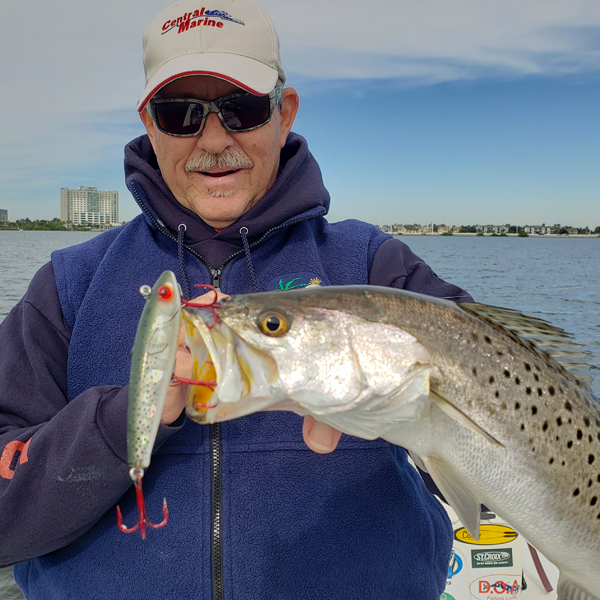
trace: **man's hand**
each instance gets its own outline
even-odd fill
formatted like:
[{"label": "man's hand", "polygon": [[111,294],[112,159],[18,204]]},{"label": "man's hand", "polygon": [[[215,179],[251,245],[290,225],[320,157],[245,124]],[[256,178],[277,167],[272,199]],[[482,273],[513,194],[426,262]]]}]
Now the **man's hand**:
[{"label": "man's hand", "polygon": [[321,454],[331,453],[336,448],[342,433],[328,425],[317,421],[311,416],[305,416],[303,426],[303,434],[304,440],[308,447],[315,452]]},{"label": "man's hand", "polygon": [[[179,417],[184,410],[188,386],[180,383],[171,383],[168,390],[161,419],[161,424],[171,425]],[[174,375],[180,377],[190,379],[192,378],[192,355],[185,343],[186,329],[182,324],[179,334]],[[215,300],[214,293],[211,291],[190,301],[201,304],[210,304]],[[227,297],[224,293],[217,292],[217,301]]]}]

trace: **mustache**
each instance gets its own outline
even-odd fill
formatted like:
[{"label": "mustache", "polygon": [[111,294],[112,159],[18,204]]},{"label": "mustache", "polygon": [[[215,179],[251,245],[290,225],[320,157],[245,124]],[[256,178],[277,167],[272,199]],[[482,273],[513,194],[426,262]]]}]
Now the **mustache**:
[{"label": "mustache", "polygon": [[204,151],[200,151],[190,158],[185,165],[185,172],[204,171],[208,171],[214,168],[224,168],[229,167],[233,169],[248,168],[253,168],[253,162],[246,153],[236,148],[228,148],[219,154],[212,154]]}]

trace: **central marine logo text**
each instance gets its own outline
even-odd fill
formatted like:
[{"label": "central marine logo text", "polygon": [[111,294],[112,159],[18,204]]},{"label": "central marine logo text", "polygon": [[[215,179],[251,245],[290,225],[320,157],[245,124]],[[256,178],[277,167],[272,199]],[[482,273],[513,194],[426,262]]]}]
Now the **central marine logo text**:
[{"label": "central marine logo text", "polygon": [[205,26],[210,26],[219,28],[223,28],[225,21],[233,22],[238,24],[245,25],[243,21],[231,17],[227,12],[219,10],[206,10],[204,6],[201,9],[190,12],[171,20],[167,20],[162,27],[162,33],[164,34],[176,28],[178,34],[185,32],[196,27]]}]

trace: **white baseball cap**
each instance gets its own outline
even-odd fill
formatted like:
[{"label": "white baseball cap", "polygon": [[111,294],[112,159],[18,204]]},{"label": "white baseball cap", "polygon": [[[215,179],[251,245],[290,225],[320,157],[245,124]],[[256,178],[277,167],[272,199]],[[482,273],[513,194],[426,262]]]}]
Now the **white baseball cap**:
[{"label": "white baseball cap", "polygon": [[281,65],[278,37],[271,19],[263,9],[251,0],[182,0],[166,8],[155,17],[146,30],[143,37],[145,77],[146,84],[138,105],[138,111],[142,111],[154,94],[169,82],[188,75],[211,75],[231,82],[237,86],[258,95],[269,94],[277,84],[284,85],[286,77]]}]

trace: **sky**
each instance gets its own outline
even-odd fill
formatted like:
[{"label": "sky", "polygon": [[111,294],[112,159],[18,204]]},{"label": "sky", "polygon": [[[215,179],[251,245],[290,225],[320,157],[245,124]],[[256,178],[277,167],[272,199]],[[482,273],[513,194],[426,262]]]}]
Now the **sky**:
[{"label": "sky", "polygon": [[[322,170],[325,184],[332,195],[330,220],[354,218],[377,224],[406,223],[485,224],[555,224],[600,227],[600,1],[592,0],[371,0],[367,3],[350,0],[260,0],[274,21],[280,38],[282,60],[290,86],[297,88],[302,103],[293,130],[305,137]],[[0,208],[9,210],[9,219],[49,219],[60,216],[60,187],[91,186],[120,192],[120,220],[128,221],[140,212],[123,183],[123,146],[144,132],[135,107],[144,85],[141,37],[150,20],[169,3],[162,0],[31,0],[27,3],[2,0],[0,7]]]}]

